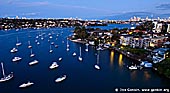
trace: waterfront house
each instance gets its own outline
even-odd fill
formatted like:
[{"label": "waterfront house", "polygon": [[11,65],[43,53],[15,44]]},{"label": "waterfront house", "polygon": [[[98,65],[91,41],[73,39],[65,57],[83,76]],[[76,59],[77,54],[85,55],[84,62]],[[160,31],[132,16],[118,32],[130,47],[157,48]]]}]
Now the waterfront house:
[{"label": "waterfront house", "polygon": [[124,34],[123,33],[120,37],[120,45],[126,46],[130,45],[130,40],[134,37],[132,35]]},{"label": "waterfront house", "polygon": [[163,43],[166,42],[167,38],[164,36],[159,36],[157,37],[151,38],[150,45],[150,47],[162,47]]}]

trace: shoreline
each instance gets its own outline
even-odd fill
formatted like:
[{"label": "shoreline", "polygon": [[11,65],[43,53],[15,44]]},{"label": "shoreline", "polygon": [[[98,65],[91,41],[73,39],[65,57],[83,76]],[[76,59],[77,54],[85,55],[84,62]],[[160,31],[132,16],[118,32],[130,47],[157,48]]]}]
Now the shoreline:
[{"label": "shoreline", "polygon": [[[122,54],[128,58],[129,58],[137,62],[141,62],[140,63],[142,62],[141,59],[137,59],[134,54],[129,54],[118,49],[119,48],[114,47],[112,48],[104,48],[106,49],[113,50],[117,52]],[[70,38],[68,39],[73,42],[78,43],[84,44],[88,42],[80,40],[78,39],[74,39],[74,40]],[[89,43],[89,45],[90,45],[90,44]]]}]

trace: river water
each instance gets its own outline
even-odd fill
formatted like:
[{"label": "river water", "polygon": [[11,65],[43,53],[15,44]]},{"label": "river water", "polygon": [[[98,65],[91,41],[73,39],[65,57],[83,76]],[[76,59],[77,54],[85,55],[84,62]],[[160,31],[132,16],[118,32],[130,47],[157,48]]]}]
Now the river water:
[{"label": "river water", "polygon": [[[152,89],[161,88],[170,88],[170,80],[167,79],[159,75],[151,69],[146,69],[130,71],[126,66],[132,64],[132,60],[129,59],[121,54],[117,53],[118,52],[108,50],[100,51],[99,62],[101,69],[97,70],[93,67],[96,63],[96,55],[97,51],[91,46],[89,46],[89,50],[87,53],[85,50],[86,46],[85,45],[68,41],[69,47],[69,51],[66,50],[66,44],[67,40],[66,37],[71,34],[74,28],[54,28],[46,29],[21,29],[17,31],[15,30],[4,31],[0,31],[0,61],[4,63],[5,73],[8,74],[11,72],[14,72],[14,78],[6,82],[0,82],[0,93],[10,93],[14,92],[19,93],[36,93],[34,92],[43,93],[103,93],[114,93],[115,89],[122,90],[120,89],[136,88],[140,90],[144,88],[154,88]],[[111,29],[115,27],[121,28],[126,27],[130,28],[130,25],[126,25],[120,24],[116,25],[112,24],[114,25],[104,26],[99,28],[106,29]],[[49,54],[50,44],[48,41],[49,37],[48,34],[53,32],[51,41],[49,42],[53,42],[59,46],[56,48],[52,45],[53,52]],[[22,45],[18,47],[18,52],[14,53],[10,53],[10,50],[15,46],[17,36]],[[20,89],[18,86],[29,81],[34,82],[34,85],[26,88]],[[48,68],[54,60],[59,64],[58,68],[52,70]],[[36,57],[30,58],[30,49],[28,49],[28,41],[30,41],[32,46],[33,53],[34,53]],[[56,81],[54,80],[62,75],[67,75],[67,78],[63,81],[59,83],[54,82]],[[43,33],[44,41],[40,38],[36,39],[40,42],[40,45],[35,44],[36,36]],[[79,51],[79,47],[82,47],[82,56],[83,60],[81,63],[78,59]],[[12,62],[12,58],[15,56],[19,56],[22,57],[22,60],[18,62]],[[35,59],[39,61],[37,65],[29,66],[29,62]],[[78,54],[74,57],[71,53],[75,52]],[[63,58],[62,61],[58,61],[59,56]],[[3,77],[1,70],[0,72],[0,77]]]}]

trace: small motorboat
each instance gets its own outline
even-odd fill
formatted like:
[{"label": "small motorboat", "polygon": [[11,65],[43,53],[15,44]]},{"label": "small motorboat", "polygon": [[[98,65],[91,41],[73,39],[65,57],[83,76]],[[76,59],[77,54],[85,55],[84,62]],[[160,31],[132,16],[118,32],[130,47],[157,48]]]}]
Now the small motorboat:
[{"label": "small motorboat", "polygon": [[60,82],[66,79],[66,75],[63,75],[63,76],[56,79],[55,82]]},{"label": "small motorboat", "polygon": [[98,70],[100,69],[100,66],[96,64],[94,67]]},{"label": "small motorboat", "polygon": [[38,61],[36,60],[33,61],[29,63],[30,66],[38,63]]},{"label": "small motorboat", "polygon": [[24,83],[19,86],[20,88],[24,88],[30,86],[34,84],[35,83],[29,81],[26,83]]}]

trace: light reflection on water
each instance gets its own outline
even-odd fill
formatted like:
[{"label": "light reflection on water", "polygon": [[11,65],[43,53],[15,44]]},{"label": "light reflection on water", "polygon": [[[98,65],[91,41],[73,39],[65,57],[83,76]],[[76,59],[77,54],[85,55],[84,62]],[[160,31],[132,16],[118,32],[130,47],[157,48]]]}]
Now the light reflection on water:
[{"label": "light reflection on water", "polygon": [[114,51],[112,50],[110,54],[110,66],[112,67],[113,66],[114,56]]},{"label": "light reflection on water", "polygon": [[118,62],[120,67],[123,67],[123,61],[122,58],[123,60],[123,55],[121,54],[119,54],[119,61]]},{"label": "light reflection on water", "polygon": [[131,80],[134,81],[136,79],[137,75],[137,71],[135,70],[133,71],[131,71],[130,77],[131,75]]},{"label": "light reflection on water", "polygon": [[144,71],[144,78],[145,80],[149,80],[151,77],[151,75],[147,72],[149,71]]}]

